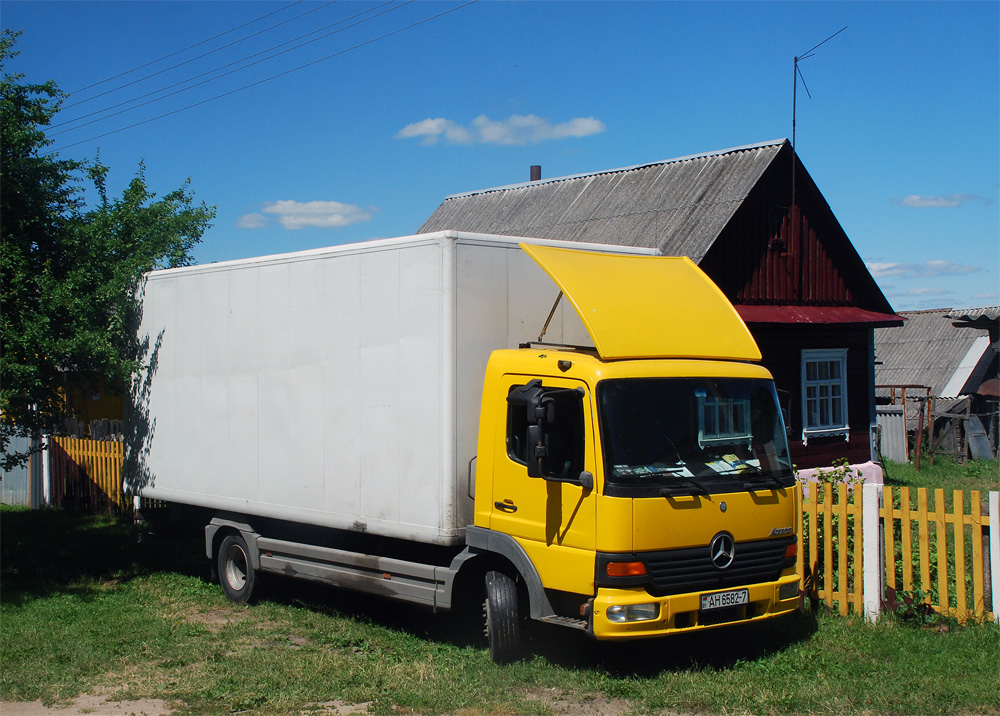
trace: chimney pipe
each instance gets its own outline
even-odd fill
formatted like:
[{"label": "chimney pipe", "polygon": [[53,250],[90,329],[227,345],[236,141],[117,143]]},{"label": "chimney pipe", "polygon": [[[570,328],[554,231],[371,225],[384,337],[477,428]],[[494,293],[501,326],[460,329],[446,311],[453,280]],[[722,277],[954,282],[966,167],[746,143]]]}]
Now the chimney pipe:
[{"label": "chimney pipe", "polygon": [[541,165],[530,165],[530,181],[541,181]]}]

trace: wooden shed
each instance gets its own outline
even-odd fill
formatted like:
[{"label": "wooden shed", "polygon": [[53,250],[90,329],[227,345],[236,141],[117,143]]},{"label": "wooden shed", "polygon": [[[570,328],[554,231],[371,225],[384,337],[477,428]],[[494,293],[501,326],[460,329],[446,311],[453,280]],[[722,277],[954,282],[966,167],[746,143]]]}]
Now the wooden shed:
[{"label": "wooden shed", "polygon": [[[665,255],[691,257],[720,287],[736,307],[756,339],[785,405],[793,459],[800,468],[828,467],[834,459],[845,457],[854,465],[872,460],[872,436],[875,423],[874,328],[902,325],[821,194],[786,139],[770,142],[617,169],[537,181],[460,194],[446,198],[420,229],[421,233],[445,229],[658,248]],[[650,286],[649,300],[656,300],[656,286]],[[795,200],[792,204],[794,164]]]},{"label": "wooden shed", "polygon": [[[998,452],[1000,388],[1000,306],[972,308],[946,308],[900,312],[906,323],[902,328],[879,329],[875,333],[876,355],[876,397],[884,433],[898,414],[900,426],[913,439],[915,432],[926,430],[927,448],[955,454],[958,459],[995,457]],[[897,438],[894,454],[886,453],[886,457],[897,460],[907,459],[906,443]]]}]

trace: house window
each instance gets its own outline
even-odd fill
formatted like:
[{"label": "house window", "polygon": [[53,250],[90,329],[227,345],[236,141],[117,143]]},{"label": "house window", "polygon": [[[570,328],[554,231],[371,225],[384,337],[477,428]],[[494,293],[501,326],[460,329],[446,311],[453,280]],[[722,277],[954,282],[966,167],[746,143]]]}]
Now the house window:
[{"label": "house window", "polygon": [[715,444],[732,444],[743,443],[749,448],[751,444],[750,414],[750,398],[745,399],[706,395],[705,390],[695,390],[699,407],[699,428],[698,441],[701,448]]},{"label": "house window", "polygon": [[840,435],[847,439],[849,435],[847,412],[846,349],[834,350],[803,350],[801,366],[802,386],[803,443],[807,444],[809,437]]}]

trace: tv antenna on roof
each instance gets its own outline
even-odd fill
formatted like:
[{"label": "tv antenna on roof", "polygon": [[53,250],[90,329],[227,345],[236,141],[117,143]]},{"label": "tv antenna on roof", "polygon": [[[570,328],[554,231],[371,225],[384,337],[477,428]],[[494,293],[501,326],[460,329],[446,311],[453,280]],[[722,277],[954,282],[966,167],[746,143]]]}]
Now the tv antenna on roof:
[{"label": "tv antenna on roof", "polygon": [[800,78],[804,88],[808,97],[811,99],[811,95],[808,90],[804,77],[799,68],[799,62],[806,59],[813,57],[815,50],[847,29],[847,26],[845,26],[805,52],[801,55],[794,57],[793,70],[793,107],[792,130],[792,207],[796,207],[796,155],[795,151],[796,121],[797,87]]}]

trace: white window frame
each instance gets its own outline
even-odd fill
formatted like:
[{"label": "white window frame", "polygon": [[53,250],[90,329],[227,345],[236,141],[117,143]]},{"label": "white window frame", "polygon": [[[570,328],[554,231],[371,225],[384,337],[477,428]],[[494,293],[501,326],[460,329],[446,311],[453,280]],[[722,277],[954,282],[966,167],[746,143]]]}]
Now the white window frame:
[{"label": "white window frame", "polygon": [[[802,441],[805,446],[810,438],[842,435],[845,440],[849,440],[849,429],[847,391],[847,349],[806,349],[801,351],[801,379]],[[821,363],[837,365],[839,376],[831,377],[832,371],[828,371],[824,377],[808,378],[808,365]],[[827,404],[825,411],[828,417],[825,421],[810,425],[810,405],[816,401]],[[840,417],[839,421],[833,419],[835,402],[839,402]]]},{"label": "white window frame", "polygon": [[714,444],[734,444],[745,441],[749,450],[751,443],[750,400],[741,398],[726,398],[704,395],[701,391],[697,394],[698,404],[699,432],[698,437],[699,449]]}]

